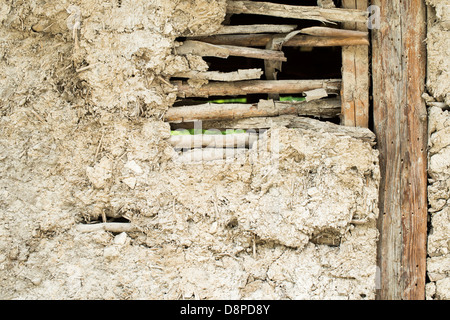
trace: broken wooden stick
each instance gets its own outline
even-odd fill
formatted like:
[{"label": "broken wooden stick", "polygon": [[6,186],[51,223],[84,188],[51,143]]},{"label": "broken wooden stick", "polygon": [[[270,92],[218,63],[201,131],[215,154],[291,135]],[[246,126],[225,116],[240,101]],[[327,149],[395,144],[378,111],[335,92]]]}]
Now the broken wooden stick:
[{"label": "broken wooden stick", "polygon": [[335,8],[324,8],[309,6],[297,6],[280,4],[265,2],[239,1],[227,1],[227,14],[250,14],[281,17],[286,18],[301,19],[314,20],[324,22],[356,22],[365,23],[368,18],[368,12],[362,10]]},{"label": "broken wooden stick", "polygon": [[329,80],[284,80],[274,81],[256,80],[232,82],[211,82],[199,88],[190,87],[186,82],[180,81],[175,81],[171,83],[178,89],[177,95],[182,98],[193,97],[227,96],[253,94],[268,94],[272,93],[285,94],[295,94],[310,90],[322,88],[326,89],[328,93],[339,93],[341,84],[341,80],[335,79]]},{"label": "broken wooden stick", "polygon": [[213,134],[185,135],[179,135],[171,136],[169,141],[171,145],[175,148],[184,149],[199,148],[203,147],[214,148],[247,148],[252,146],[253,142],[258,139],[258,135],[254,133],[239,133],[226,135],[222,135],[219,130],[218,133],[220,134],[211,135]]},{"label": "broken wooden stick", "polygon": [[[278,25],[260,24],[255,25],[238,25],[230,26],[232,25],[223,26],[219,29],[213,33],[205,34],[205,36],[213,35],[226,34],[244,34],[267,33],[288,33],[296,29],[298,25]],[[201,36],[200,34],[195,36]]]},{"label": "broken wooden stick", "polygon": [[207,71],[203,72],[197,71],[193,71],[181,72],[174,75],[174,77],[196,79],[202,80],[219,81],[234,81],[251,80],[260,79],[263,73],[262,69],[242,69],[232,72]]},{"label": "broken wooden stick", "polygon": [[308,27],[310,28],[305,28],[300,30],[300,34],[301,33],[314,36],[327,37],[368,37],[368,32],[364,31],[349,30],[345,29],[340,29],[325,27]]},{"label": "broken wooden stick", "polygon": [[138,231],[138,230],[135,226],[130,223],[107,222],[107,223],[85,224],[78,224],[76,227],[77,231],[82,232],[106,231],[118,233],[125,232],[131,232]]},{"label": "broken wooden stick", "polygon": [[316,100],[308,102],[282,102],[270,100],[262,100],[257,104],[218,104],[206,103],[206,104],[169,108],[165,115],[164,120],[168,122],[187,122],[199,120],[221,120],[238,119],[256,117],[263,117],[283,115],[294,115],[311,116],[323,118],[334,118],[339,115],[341,107],[339,99],[335,98],[330,99]]},{"label": "broken wooden stick", "polygon": [[[336,37],[303,35],[297,35],[284,43],[283,46],[292,47],[321,47],[344,46],[357,46],[362,45],[367,46],[370,44],[368,36]],[[274,35],[272,34],[246,34],[244,35],[216,35],[205,37],[198,37],[192,38],[206,43],[238,46],[263,47],[267,45]],[[280,34],[280,36],[287,35],[285,34]]]},{"label": "broken wooden stick", "polygon": [[227,58],[230,56],[237,56],[269,60],[287,61],[283,52],[279,51],[259,49],[246,47],[223,45],[216,45],[204,42],[191,40],[183,41],[183,44],[175,49],[175,54],[182,55],[192,54],[195,55],[212,57]]}]

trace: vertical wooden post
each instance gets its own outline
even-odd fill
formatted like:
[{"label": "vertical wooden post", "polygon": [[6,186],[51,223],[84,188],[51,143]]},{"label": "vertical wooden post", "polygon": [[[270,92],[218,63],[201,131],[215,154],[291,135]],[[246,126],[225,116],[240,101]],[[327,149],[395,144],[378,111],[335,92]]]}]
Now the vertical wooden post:
[{"label": "vertical wooden post", "polygon": [[381,275],[381,289],[378,293],[378,299],[424,299],[425,295],[427,219],[427,116],[425,104],[421,97],[425,89],[426,55],[425,41],[426,33],[426,9],[424,0],[375,0],[371,3],[381,8],[381,28],[372,30],[373,39],[373,90],[375,131],[380,153],[381,176],[379,209],[380,213],[379,225],[380,231],[378,258]]},{"label": "vertical wooden post", "polygon": [[[342,111],[342,124],[346,126],[351,126],[368,127],[369,123],[369,48],[366,46],[344,46],[342,49],[342,77],[343,81],[341,93]],[[342,5],[345,8],[366,10],[368,6],[368,0],[343,0]],[[363,31],[367,31],[367,25],[364,23],[344,23],[344,28]]]}]

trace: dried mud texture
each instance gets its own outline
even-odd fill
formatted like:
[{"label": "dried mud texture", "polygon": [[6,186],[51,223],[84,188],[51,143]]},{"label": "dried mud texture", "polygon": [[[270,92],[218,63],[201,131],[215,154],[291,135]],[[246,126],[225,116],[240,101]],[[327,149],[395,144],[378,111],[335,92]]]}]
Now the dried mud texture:
[{"label": "dried mud texture", "polygon": [[428,241],[428,254],[427,267],[429,282],[426,287],[426,293],[427,299],[450,300],[450,243],[449,239],[450,231],[450,128],[450,116],[447,110],[450,103],[450,17],[450,6],[446,0],[428,0],[428,37],[427,41],[428,57],[428,73],[427,87],[432,96],[431,100],[445,103],[443,108],[433,107],[429,109],[429,154],[428,173],[430,178],[429,182],[428,193],[430,220],[430,225]]},{"label": "dried mud texture", "polygon": [[429,129],[430,133],[429,162],[429,168],[430,184],[428,189],[431,220],[431,229],[429,230],[428,245],[428,254],[429,256],[427,264],[428,276],[431,282],[427,286],[427,295],[429,298],[446,300],[450,299],[450,242],[449,238],[450,232],[450,130],[450,116],[449,112],[436,107],[429,109]]},{"label": "dried mud texture", "polygon": [[447,0],[428,0],[429,8],[427,44],[428,65],[427,78],[427,88],[436,101],[445,102],[448,107],[450,104],[450,23],[450,5]]},{"label": "dried mud texture", "polygon": [[[218,27],[224,17],[224,1],[120,1],[58,1],[4,1],[0,3],[0,287],[0,298],[51,299],[245,299],[374,299],[376,269],[378,154],[367,144],[353,138],[277,127],[270,129],[248,153],[232,161],[216,161],[205,163],[179,163],[177,154],[168,142],[170,127],[158,118],[175,99],[172,89],[165,82],[171,74],[192,69],[203,70],[208,67],[200,57],[172,55],[176,37],[188,34],[205,33]],[[139,231],[119,234],[103,231],[81,233],[76,225],[101,220],[103,216],[112,221],[130,222]],[[79,6],[82,14],[81,27],[77,32],[78,48],[67,24],[69,4]]]}]

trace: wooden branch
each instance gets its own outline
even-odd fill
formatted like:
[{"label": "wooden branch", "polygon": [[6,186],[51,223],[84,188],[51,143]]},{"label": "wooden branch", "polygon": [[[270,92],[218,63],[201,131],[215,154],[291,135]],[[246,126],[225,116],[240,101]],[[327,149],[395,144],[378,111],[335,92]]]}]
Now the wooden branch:
[{"label": "wooden branch", "polygon": [[292,94],[301,93],[305,91],[322,88],[326,89],[328,93],[337,93],[340,89],[341,80],[331,79],[333,80],[288,80],[272,81],[256,80],[232,82],[222,83],[224,82],[211,82],[199,88],[193,88],[186,83],[181,81],[176,81],[171,83],[178,89],[177,95],[182,98],[191,97],[201,97],[237,95],[256,94],[278,93],[281,94]]},{"label": "wooden branch", "polygon": [[368,32],[364,31],[359,31],[343,29],[339,29],[326,27],[308,27],[310,28],[305,28],[300,30],[301,33],[314,36],[327,37],[363,37],[367,38],[368,36]]},{"label": "wooden branch", "polygon": [[248,149],[244,148],[211,148],[197,149],[199,148],[182,152],[179,156],[174,159],[175,162],[185,163],[196,162],[208,161],[225,160],[235,159],[241,156],[244,156]]},{"label": "wooden branch", "polygon": [[[342,124],[348,126],[355,126],[368,127],[369,123],[369,51],[368,47],[350,47],[344,46],[342,49],[342,69],[343,83],[341,91],[342,107]],[[343,0],[343,6],[350,8],[358,8],[362,9],[368,6],[367,0]],[[366,30],[366,24],[345,23],[344,27],[349,29]]]},{"label": "wooden branch", "polygon": [[206,80],[219,81],[234,81],[251,80],[260,79],[263,73],[262,69],[242,69],[232,72],[207,71],[205,72],[193,71],[189,71],[175,74],[174,77]]},{"label": "wooden branch", "polygon": [[181,55],[193,54],[194,55],[216,57],[223,58],[227,58],[230,56],[239,56],[251,58],[263,59],[267,60],[288,61],[285,57],[283,52],[279,51],[259,49],[246,47],[223,45],[216,45],[204,42],[192,40],[187,40],[180,46],[174,49],[176,54]]},{"label": "wooden branch", "polygon": [[118,233],[125,232],[131,232],[138,231],[138,230],[135,226],[130,223],[125,223],[107,222],[107,223],[85,224],[78,224],[76,227],[77,231],[81,232],[106,231]]},{"label": "wooden branch", "polygon": [[373,42],[373,81],[374,125],[380,152],[380,171],[381,175],[379,208],[380,212],[379,222],[380,234],[378,256],[378,264],[380,268],[381,289],[378,298],[382,300],[425,300],[427,245],[427,219],[428,215],[427,194],[427,110],[422,96],[425,91],[426,69],[426,6],[423,0],[410,0],[404,3],[387,0],[375,0],[371,2],[380,8],[381,28],[372,30]]},{"label": "wooden branch", "polygon": [[205,104],[180,107],[175,107],[169,108],[164,117],[165,121],[170,122],[186,122],[200,120],[216,120],[233,119],[274,116],[291,114],[296,115],[311,116],[323,118],[333,118],[338,116],[340,112],[340,99],[324,99],[322,100],[316,100],[308,102],[283,102],[268,100],[262,100],[257,104],[213,104],[209,103]]},{"label": "wooden branch", "polygon": [[247,148],[252,146],[253,142],[258,139],[258,135],[251,133],[235,133],[237,134],[221,135],[223,134],[211,135],[202,134],[198,135],[179,135],[171,136],[169,141],[174,148],[187,149],[196,147],[197,148],[205,147],[212,148]]},{"label": "wooden branch", "polygon": [[[287,41],[282,45],[285,47],[321,47],[344,46],[360,46],[358,45],[368,46],[370,43],[367,36],[351,37],[332,37],[320,36],[298,35]],[[264,47],[267,45],[274,35],[272,34],[249,34],[247,35],[218,35],[206,37],[195,37],[194,39],[213,44],[218,44],[239,46],[260,47]],[[284,36],[287,34],[280,34],[280,36]]]},{"label": "wooden branch", "polygon": [[307,6],[298,6],[278,4],[266,2],[238,1],[227,1],[227,13],[232,14],[250,14],[281,17],[286,18],[314,20],[325,22],[356,22],[365,23],[368,18],[368,13],[362,10],[340,9],[331,9]]},{"label": "wooden branch", "polygon": [[[267,33],[288,33],[296,29],[298,25],[278,25],[260,24],[255,25],[238,25],[230,26],[232,25],[223,26],[218,30],[212,33],[206,34],[204,36],[214,35],[237,34],[244,34]],[[196,35],[197,37],[202,35]]]},{"label": "wooden branch", "polygon": [[[340,126],[329,122],[321,121],[309,118],[290,115],[284,115],[276,117],[257,117],[233,120],[205,121],[202,122],[202,129],[209,129],[213,128],[224,129],[251,129],[255,130],[260,129],[267,129],[276,125],[291,128],[296,128],[300,130],[306,130],[314,132],[326,132],[340,136],[349,136],[353,138],[362,140],[368,143],[372,146],[376,145],[375,138],[375,134],[367,128],[351,127]],[[182,127],[186,127],[185,122]]]}]

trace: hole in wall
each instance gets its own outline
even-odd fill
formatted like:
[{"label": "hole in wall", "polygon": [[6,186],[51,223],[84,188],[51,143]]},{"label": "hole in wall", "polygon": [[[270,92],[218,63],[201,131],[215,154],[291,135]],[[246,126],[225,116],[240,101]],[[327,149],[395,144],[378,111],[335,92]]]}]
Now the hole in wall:
[{"label": "hole in wall", "polygon": [[[282,46],[282,51],[287,61],[281,63],[281,67],[276,76],[276,80],[319,80],[342,79],[342,50],[340,46],[323,47],[317,46]],[[197,97],[189,96],[185,98],[180,98],[174,103],[173,108],[190,106],[203,105],[208,103],[239,104],[253,105],[259,109],[258,103],[263,100],[286,101],[281,99],[292,99],[289,101],[304,101],[304,93],[287,94],[262,92],[253,94],[221,95],[211,95],[206,98],[201,96]],[[254,25],[296,25],[295,30],[317,26],[336,27],[336,24],[329,24],[311,20],[283,18],[270,16],[246,14],[227,15],[223,23],[224,26]],[[259,80],[268,80],[266,67],[264,59],[230,56],[226,59],[215,57],[202,57],[208,65],[208,72],[215,71],[222,73],[232,73],[238,70],[259,69],[263,72]],[[271,0],[270,3],[303,6],[317,6],[317,0]],[[184,121],[170,122],[172,131],[182,129],[192,130],[195,126],[194,121]],[[211,128],[222,130],[231,129],[223,126],[217,127],[217,122],[203,120],[202,129],[207,130]],[[337,124],[341,123],[340,115],[338,111],[333,117],[328,117],[324,120]],[[339,92],[330,92],[323,98],[339,98]],[[185,84],[189,78],[179,77],[170,79]],[[265,45],[257,45],[253,43],[247,47],[265,49]],[[189,37],[177,38],[177,41],[183,42],[192,39]],[[334,1],[336,7],[341,7],[341,0]],[[302,117],[321,118],[317,116],[301,115]],[[194,37],[192,40],[203,41],[207,40]],[[257,128],[253,127],[244,129],[252,129],[261,130],[261,125]],[[262,128],[265,132],[270,126],[268,123],[267,128]],[[245,43],[239,46],[246,46]],[[219,45],[222,43],[214,43]]]}]

